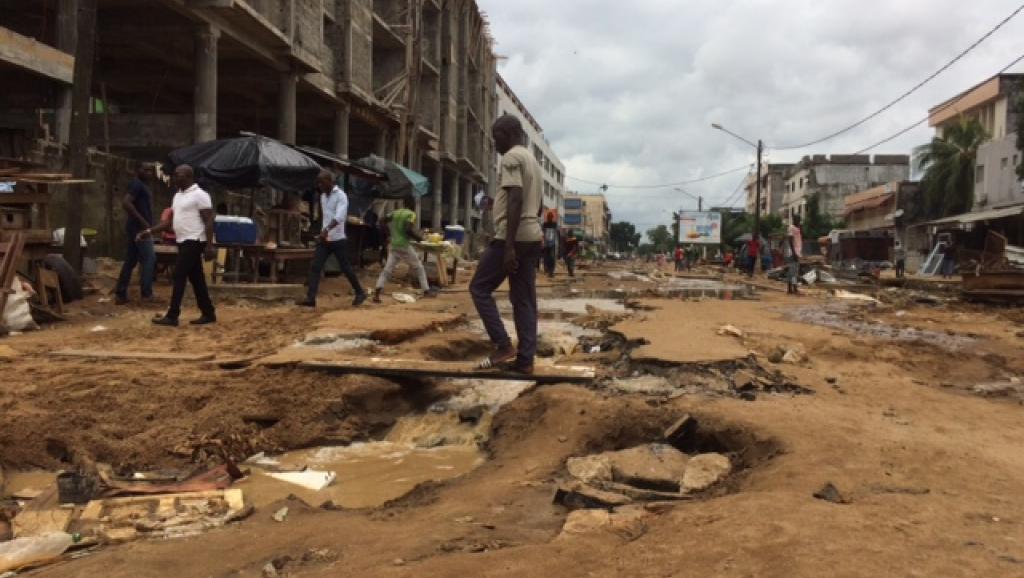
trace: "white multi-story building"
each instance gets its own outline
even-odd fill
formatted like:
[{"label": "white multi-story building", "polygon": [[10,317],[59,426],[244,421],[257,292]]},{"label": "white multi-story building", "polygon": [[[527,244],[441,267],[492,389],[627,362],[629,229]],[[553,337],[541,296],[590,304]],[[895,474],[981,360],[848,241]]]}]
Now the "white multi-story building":
[{"label": "white multi-story building", "polygon": [[543,205],[549,209],[560,209],[564,195],[564,166],[552,149],[544,134],[540,125],[500,75],[496,75],[498,102],[496,117],[509,114],[519,118],[526,133],[528,141],[525,145],[534,155],[543,169],[545,180],[543,191]]}]

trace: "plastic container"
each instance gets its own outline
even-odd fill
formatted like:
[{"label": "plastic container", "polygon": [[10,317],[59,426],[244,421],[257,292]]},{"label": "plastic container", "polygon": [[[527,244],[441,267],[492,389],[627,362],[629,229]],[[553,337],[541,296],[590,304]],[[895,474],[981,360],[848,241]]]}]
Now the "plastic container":
[{"label": "plastic container", "polygon": [[74,472],[62,472],[57,477],[58,495],[60,503],[86,504],[91,500],[95,488],[94,479]]},{"label": "plastic container", "polygon": [[251,219],[243,217],[219,216],[215,218],[214,231],[217,244],[255,244],[258,239],[258,230],[256,225]]},{"label": "plastic container", "polygon": [[445,226],[444,239],[458,245],[462,245],[465,238],[465,230],[462,226],[456,225]]},{"label": "plastic container", "polygon": [[56,532],[39,536],[19,538],[5,542],[0,542],[0,573],[21,568],[34,563],[43,562],[56,558],[62,554],[76,541],[73,535],[62,532]]}]

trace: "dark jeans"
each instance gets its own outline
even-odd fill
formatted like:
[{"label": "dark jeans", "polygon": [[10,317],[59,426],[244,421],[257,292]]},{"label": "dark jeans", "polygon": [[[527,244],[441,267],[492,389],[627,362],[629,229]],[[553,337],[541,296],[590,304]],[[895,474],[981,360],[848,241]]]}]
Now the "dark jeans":
[{"label": "dark jeans", "polygon": [[556,263],[556,247],[546,247],[544,250],[543,260],[545,272],[550,276],[554,275]]},{"label": "dark jeans", "polygon": [[568,274],[570,277],[574,277],[575,265],[575,257],[565,256],[564,259]]},{"label": "dark jeans", "polygon": [[[509,276],[510,298],[513,308],[514,322],[518,339],[517,366],[527,366],[533,364],[537,346],[537,316],[536,275],[537,265],[541,255],[541,243],[514,243],[518,264],[516,272]],[[504,270],[505,241],[497,239],[489,245],[481,257],[475,274],[470,285],[470,292],[477,311],[492,342],[499,347],[505,347],[511,343],[492,293],[503,283],[507,276]]]},{"label": "dark jeans", "polygon": [[895,273],[897,278],[903,278],[905,275],[905,260],[901,259],[896,261],[895,268]]},{"label": "dark jeans", "polygon": [[315,250],[308,282],[308,289],[307,300],[314,303],[317,296],[323,268],[330,255],[334,255],[343,273],[358,296],[366,293],[361,286],[358,278],[352,268],[347,258],[346,247],[346,240],[342,240],[317,244]]},{"label": "dark jeans", "polygon": [[131,282],[132,274],[136,264],[140,264],[140,276],[141,296],[146,299],[153,296],[153,284],[156,259],[153,240],[147,239],[142,241],[129,240],[127,245],[125,258],[115,290],[115,295],[121,298],[127,298],[127,289]]},{"label": "dark jeans", "polygon": [[215,317],[215,310],[209,295],[203,268],[203,254],[206,246],[206,242],[188,240],[177,244],[178,252],[174,270],[172,298],[166,317],[177,320],[180,314],[182,300],[185,292],[186,282],[191,282],[198,307],[203,315],[209,317]]}]

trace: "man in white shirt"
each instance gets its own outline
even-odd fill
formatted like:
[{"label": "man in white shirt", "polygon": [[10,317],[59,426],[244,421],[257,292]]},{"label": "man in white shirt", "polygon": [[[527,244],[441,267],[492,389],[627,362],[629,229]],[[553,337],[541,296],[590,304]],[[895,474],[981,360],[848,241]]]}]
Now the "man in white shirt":
[{"label": "man in white shirt", "polygon": [[335,183],[334,175],[326,170],[320,173],[317,180],[317,187],[321,193],[320,200],[322,220],[322,230],[318,238],[308,282],[307,300],[299,304],[303,306],[315,308],[317,295],[323,267],[330,255],[334,255],[342,271],[355,293],[354,306],[358,306],[366,300],[367,294],[361,285],[347,258],[345,227],[348,209],[348,197]]},{"label": "man in white shirt", "polygon": [[800,227],[801,223],[801,218],[798,214],[792,216],[792,224],[788,227],[787,236],[786,252],[787,274],[787,294],[799,294],[799,270],[803,244],[802,231]]},{"label": "man in white shirt", "polygon": [[154,325],[177,326],[186,283],[191,282],[202,317],[189,322],[194,325],[216,323],[215,309],[209,295],[203,268],[203,259],[212,260],[216,254],[214,243],[214,213],[210,195],[196,184],[192,167],[188,165],[179,165],[174,172],[174,183],[179,188],[172,201],[173,216],[170,222],[164,221],[139,233],[138,238],[143,239],[173,227],[178,250],[174,273],[172,296],[170,306],[164,317],[153,319]]}]

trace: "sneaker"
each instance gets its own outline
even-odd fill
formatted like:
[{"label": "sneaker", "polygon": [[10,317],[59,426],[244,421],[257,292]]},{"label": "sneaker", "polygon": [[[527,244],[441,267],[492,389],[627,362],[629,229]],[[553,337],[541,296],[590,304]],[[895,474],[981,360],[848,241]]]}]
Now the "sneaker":
[{"label": "sneaker", "polygon": [[165,316],[152,319],[152,323],[155,325],[177,327],[178,325],[178,320],[174,318],[170,318],[166,316]]},{"label": "sneaker", "polygon": [[114,300],[114,304],[117,305],[125,305],[131,302],[129,300],[126,296],[116,296]]},{"label": "sneaker", "polygon": [[369,296],[364,292],[361,293],[357,294],[353,302],[353,307],[357,307],[364,303]]},{"label": "sneaker", "polygon": [[375,292],[372,297],[372,302],[378,304],[382,303],[381,295],[380,292]]},{"label": "sneaker", "polygon": [[189,323],[192,325],[203,325],[216,323],[216,315],[204,315],[199,318],[192,320]]},{"label": "sneaker", "polygon": [[440,290],[436,288],[432,288],[424,292],[423,297],[426,298],[434,298],[438,296],[440,292]]}]

